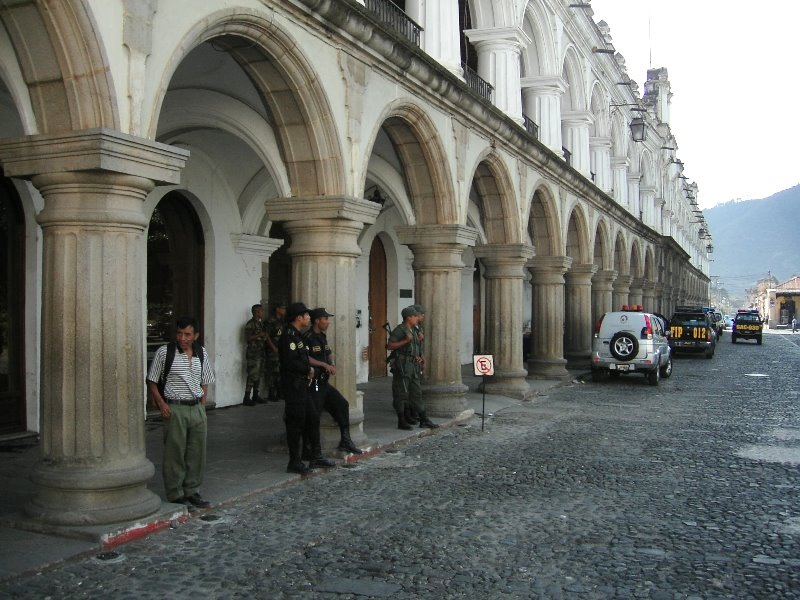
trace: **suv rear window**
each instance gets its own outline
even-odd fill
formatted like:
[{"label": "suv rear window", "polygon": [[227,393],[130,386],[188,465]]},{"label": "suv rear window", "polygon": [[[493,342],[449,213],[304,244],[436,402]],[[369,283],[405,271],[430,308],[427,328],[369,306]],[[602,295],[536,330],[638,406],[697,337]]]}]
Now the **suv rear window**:
[{"label": "suv rear window", "polygon": [[745,313],[740,313],[742,314],[737,314],[736,319],[737,322],[760,322],[760,318],[757,314]]}]

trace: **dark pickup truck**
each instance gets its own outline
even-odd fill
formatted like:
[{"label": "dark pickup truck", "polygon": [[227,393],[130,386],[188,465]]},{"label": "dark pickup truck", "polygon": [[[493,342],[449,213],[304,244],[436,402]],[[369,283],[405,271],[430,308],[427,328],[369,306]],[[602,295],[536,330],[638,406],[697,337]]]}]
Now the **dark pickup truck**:
[{"label": "dark pickup truck", "polygon": [[732,343],[736,343],[739,339],[755,339],[758,345],[762,345],[763,322],[760,315],[757,311],[745,310],[739,310],[735,316],[731,336]]},{"label": "dark pickup truck", "polygon": [[717,337],[715,324],[711,322],[710,315],[701,308],[679,308],[670,318],[669,343],[674,352],[703,352],[708,359],[713,358],[716,347]]}]

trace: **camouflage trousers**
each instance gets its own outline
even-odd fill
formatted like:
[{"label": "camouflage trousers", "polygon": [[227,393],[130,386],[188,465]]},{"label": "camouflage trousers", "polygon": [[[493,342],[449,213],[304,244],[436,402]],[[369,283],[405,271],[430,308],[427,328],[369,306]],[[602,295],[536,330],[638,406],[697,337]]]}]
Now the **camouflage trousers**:
[{"label": "camouflage trousers", "polygon": [[260,348],[251,349],[249,347],[246,351],[246,371],[247,373],[246,388],[247,392],[253,388],[258,388],[264,369],[264,355]]}]

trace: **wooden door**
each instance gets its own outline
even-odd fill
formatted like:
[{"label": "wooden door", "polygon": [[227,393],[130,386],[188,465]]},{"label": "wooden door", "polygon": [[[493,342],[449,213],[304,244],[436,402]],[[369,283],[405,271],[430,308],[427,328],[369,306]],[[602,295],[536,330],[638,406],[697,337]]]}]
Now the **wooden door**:
[{"label": "wooden door", "polygon": [[383,377],[387,375],[386,352],[385,346],[388,337],[383,325],[387,322],[387,306],[386,255],[384,247],[380,239],[376,236],[373,240],[370,251],[369,272],[369,313],[368,317],[369,337],[369,377]]}]

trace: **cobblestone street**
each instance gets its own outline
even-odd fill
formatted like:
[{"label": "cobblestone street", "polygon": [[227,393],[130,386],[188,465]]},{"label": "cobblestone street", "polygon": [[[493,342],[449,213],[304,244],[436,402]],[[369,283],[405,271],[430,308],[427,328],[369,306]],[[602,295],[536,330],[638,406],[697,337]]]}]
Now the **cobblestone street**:
[{"label": "cobblestone street", "polygon": [[511,407],[488,419],[483,433],[479,419],[412,442],[348,467],[339,468],[197,518],[177,528],[119,547],[116,559],[80,558],[46,571],[5,582],[2,596],[23,598],[366,598],[531,598],[774,599],[800,598],[800,420],[795,370],[800,350],[789,335],[765,335],[764,345],[732,343],[726,331],[712,360],[692,356],[676,358],[673,376],[652,388],[642,376],[630,376],[597,384],[574,382],[528,404]]}]

